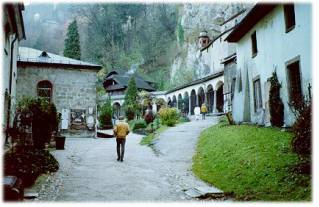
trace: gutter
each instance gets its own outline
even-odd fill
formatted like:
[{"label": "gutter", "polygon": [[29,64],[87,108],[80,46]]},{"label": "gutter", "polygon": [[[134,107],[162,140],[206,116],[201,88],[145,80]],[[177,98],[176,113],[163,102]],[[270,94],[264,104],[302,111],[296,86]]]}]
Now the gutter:
[{"label": "gutter", "polygon": [[8,132],[8,128],[10,123],[10,119],[11,103],[11,97],[12,83],[12,79],[13,63],[13,58],[14,44],[18,38],[16,34],[15,37],[13,41],[11,42],[10,49],[11,49],[10,54],[10,67],[9,84],[9,96],[7,112],[6,129],[7,127],[6,133],[5,144],[8,144],[8,139],[9,135]]}]

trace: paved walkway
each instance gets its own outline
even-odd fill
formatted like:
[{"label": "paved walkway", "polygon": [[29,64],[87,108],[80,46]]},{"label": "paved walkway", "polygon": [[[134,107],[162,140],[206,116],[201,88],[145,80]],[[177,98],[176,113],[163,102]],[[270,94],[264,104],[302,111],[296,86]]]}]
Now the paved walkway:
[{"label": "paved walkway", "polygon": [[[80,201],[180,201],[192,198],[188,195],[195,192],[187,190],[197,187],[208,187],[208,185],[194,177],[191,171],[192,158],[199,134],[204,129],[216,123],[216,118],[210,117],[205,120],[193,121],[170,128],[166,131],[156,140],[155,147],[160,152],[158,156],[154,154],[153,150],[146,146],[139,145],[142,136],[134,134],[130,134],[127,139],[125,159],[123,163],[116,161],[116,144],[114,139],[100,139],[67,138],[66,143],[65,150],[57,150],[52,153],[58,160],[60,164],[60,170],[49,178],[39,195],[39,200]],[[218,189],[210,188],[212,190],[218,191]]]}]

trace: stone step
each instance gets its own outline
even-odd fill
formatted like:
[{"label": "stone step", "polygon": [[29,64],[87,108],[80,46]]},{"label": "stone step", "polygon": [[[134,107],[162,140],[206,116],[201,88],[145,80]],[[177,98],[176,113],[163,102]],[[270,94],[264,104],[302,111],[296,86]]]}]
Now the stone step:
[{"label": "stone step", "polygon": [[190,197],[192,198],[209,197],[207,196],[219,198],[224,196],[224,192],[214,187],[206,186],[199,186],[197,187],[196,187],[185,190],[185,194]]}]

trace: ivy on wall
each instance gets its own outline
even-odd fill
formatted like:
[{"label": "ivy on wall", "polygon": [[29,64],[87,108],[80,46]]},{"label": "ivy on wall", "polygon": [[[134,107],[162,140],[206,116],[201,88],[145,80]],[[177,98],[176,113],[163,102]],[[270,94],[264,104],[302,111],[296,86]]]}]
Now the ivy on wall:
[{"label": "ivy on wall", "polygon": [[280,91],[281,85],[278,80],[277,75],[275,70],[272,74],[272,76],[267,80],[270,82],[271,86],[270,85],[269,99],[270,119],[272,126],[281,127],[283,126],[284,122],[284,106],[280,96]]}]

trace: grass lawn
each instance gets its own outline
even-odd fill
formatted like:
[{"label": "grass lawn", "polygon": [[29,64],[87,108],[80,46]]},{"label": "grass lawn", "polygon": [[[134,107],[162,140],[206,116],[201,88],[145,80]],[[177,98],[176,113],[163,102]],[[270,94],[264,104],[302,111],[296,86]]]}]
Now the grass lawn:
[{"label": "grass lawn", "polygon": [[142,138],[142,140],[140,142],[141,145],[152,145],[152,141],[155,139],[156,135],[161,133],[167,129],[168,128],[170,127],[163,125],[161,125],[154,133],[150,133],[150,134]]},{"label": "grass lawn", "polygon": [[236,199],[241,200],[283,201],[311,201],[311,179],[309,175],[300,175],[292,172],[291,168],[299,163],[298,155],[291,151],[290,143],[292,138],[292,134],[288,132],[282,132],[278,129],[274,128],[266,128],[249,125],[235,125],[231,126],[224,123],[220,123],[203,131],[197,145],[197,151],[193,159],[193,172],[201,179],[219,188],[225,192],[234,194]]}]

